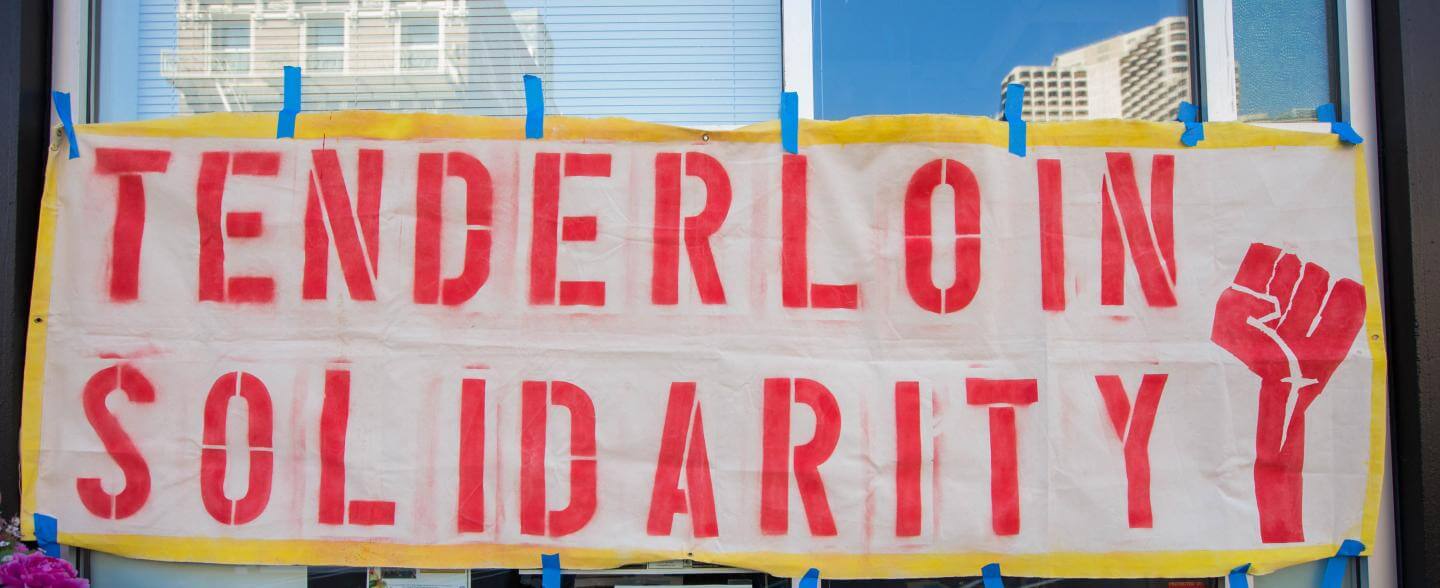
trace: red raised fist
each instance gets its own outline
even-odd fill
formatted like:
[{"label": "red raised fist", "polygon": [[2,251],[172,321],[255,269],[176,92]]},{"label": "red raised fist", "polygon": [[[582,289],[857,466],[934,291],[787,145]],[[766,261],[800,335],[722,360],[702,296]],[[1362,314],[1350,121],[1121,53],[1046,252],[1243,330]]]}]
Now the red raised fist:
[{"label": "red raised fist", "polygon": [[1363,285],[1345,278],[1331,285],[1328,271],[1313,263],[1302,263],[1297,257],[1272,246],[1252,243],[1231,285],[1221,295],[1217,302],[1211,340],[1243,362],[1260,380],[1256,447],[1255,484],[1262,542],[1303,542],[1302,513],[1302,474],[1304,458],[1304,414],[1348,353],[1364,322],[1366,303]]}]

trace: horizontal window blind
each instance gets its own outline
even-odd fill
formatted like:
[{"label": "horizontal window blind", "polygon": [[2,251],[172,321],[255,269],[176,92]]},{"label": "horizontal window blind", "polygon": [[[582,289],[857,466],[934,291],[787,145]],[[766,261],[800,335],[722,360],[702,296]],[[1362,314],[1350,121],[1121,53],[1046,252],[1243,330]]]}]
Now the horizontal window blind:
[{"label": "horizontal window blind", "polygon": [[101,4],[101,49],[97,65],[99,119],[113,121],[219,111],[277,111],[281,106],[283,65],[304,67],[304,109],[310,111],[349,109],[444,112],[508,116],[524,115],[523,74],[536,74],[544,78],[547,114],[624,117],[691,126],[733,126],[774,118],[781,84],[781,28],[779,0],[490,0],[107,0]]}]

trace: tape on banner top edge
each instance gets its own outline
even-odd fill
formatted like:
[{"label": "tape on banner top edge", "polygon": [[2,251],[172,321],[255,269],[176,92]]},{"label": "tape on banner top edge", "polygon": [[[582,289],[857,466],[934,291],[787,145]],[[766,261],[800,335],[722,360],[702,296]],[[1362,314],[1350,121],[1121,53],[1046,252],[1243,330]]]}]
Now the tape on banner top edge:
[{"label": "tape on banner top edge", "polygon": [[1337,556],[1348,557],[1357,557],[1365,550],[1365,544],[1359,540],[1351,539],[1345,539],[1337,551]]},{"label": "tape on banner top edge", "polygon": [[544,132],[544,105],[542,80],[537,76],[530,74],[524,74],[523,81],[526,105],[526,118],[525,131],[527,139],[542,139]]},{"label": "tape on banner top edge", "polygon": [[302,93],[301,68],[297,66],[283,66],[283,105],[278,115],[276,133],[276,138],[293,138],[295,134],[296,118],[302,108]]},{"label": "tape on banner top edge", "polygon": [[798,92],[782,92],[779,115],[781,126],[781,134],[782,146],[785,152],[793,154],[798,154]]},{"label": "tape on banner top edge", "polygon": [[1316,115],[1319,122],[1330,124],[1330,132],[1339,136],[1341,141],[1351,145],[1363,143],[1363,139],[1348,122],[1339,121],[1336,107],[1332,102],[1317,106]]},{"label": "tape on banner top edge", "polygon": [[1027,135],[1026,122],[1023,118],[1023,109],[1025,89],[1024,85],[1011,83],[1006,86],[1005,95],[1005,118],[1009,127],[1009,141],[1008,148],[1011,153],[1020,157],[1025,157],[1027,150]]},{"label": "tape on banner top edge", "polygon": [[558,553],[554,554],[541,554],[542,566],[542,588],[559,588],[561,583],[560,562],[560,558]]},{"label": "tape on banner top edge", "polygon": [[68,142],[68,159],[75,159],[79,157],[79,151],[71,111],[71,98],[68,92],[52,91],[52,100],[57,116],[60,121]]},{"label": "tape on banner top edge", "polygon": [[1187,101],[1181,101],[1177,111],[1176,121],[1184,123],[1185,129],[1181,136],[1181,143],[1188,147],[1192,147],[1205,139],[1203,124],[1200,120],[1200,114],[1197,106]]},{"label": "tape on banner top edge", "polygon": [[1003,580],[999,563],[991,563],[982,567],[982,580],[985,588],[1004,588]]}]

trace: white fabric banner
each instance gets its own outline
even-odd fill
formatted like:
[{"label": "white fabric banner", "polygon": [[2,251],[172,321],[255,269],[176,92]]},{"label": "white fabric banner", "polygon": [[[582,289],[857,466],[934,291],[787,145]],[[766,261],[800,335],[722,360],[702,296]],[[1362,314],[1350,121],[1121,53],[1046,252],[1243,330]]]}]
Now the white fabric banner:
[{"label": "white fabric banner", "polygon": [[[57,518],[61,542],[142,557],[227,562],[537,568],[541,552],[559,552],[571,568],[687,557],[793,575],[816,566],[825,577],[968,576],[994,561],[1009,575],[1212,576],[1249,561],[1260,571],[1331,554],[1343,539],[1371,539],[1382,464],[1384,359],[1363,166],[1331,137],[1237,127],[1208,131],[1213,147],[1181,148],[1178,125],[1031,125],[1034,142],[1023,159],[986,140],[936,140],[933,119],[914,117],[835,123],[792,155],[739,131],[690,140],[656,139],[651,127],[621,122],[538,141],[445,134],[382,139],[330,136],[277,140],[164,126],[81,127],[80,158],[51,160],[26,390],[24,510]],[[1004,123],[945,117],[964,136],[984,136]]]}]

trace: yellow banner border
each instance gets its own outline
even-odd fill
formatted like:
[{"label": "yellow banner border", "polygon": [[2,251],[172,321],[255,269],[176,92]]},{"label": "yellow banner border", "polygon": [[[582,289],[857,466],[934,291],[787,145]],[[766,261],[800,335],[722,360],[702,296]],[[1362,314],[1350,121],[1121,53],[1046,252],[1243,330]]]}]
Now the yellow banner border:
[{"label": "yellow banner border", "polygon": [[[1260,574],[1333,555],[1339,545],[1284,546],[1249,550],[1005,553],[848,553],[706,552],[569,548],[550,545],[477,543],[430,545],[345,539],[269,540],[67,533],[61,520],[60,543],[130,557],[167,561],[199,561],[229,564],[397,566],[432,568],[535,568],[539,552],[560,552],[568,569],[601,569],[665,559],[687,559],[760,570],[774,575],[799,577],[810,567],[820,568],[826,578],[974,576],[984,564],[1000,562],[1007,575],[1031,577],[1220,577],[1241,563],[1252,563],[1251,573]],[[22,533],[33,539],[43,401],[46,341],[58,195],[56,164],[68,148],[61,133],[50,152],[40,218],[25,365],[21,431]],[[1289,146],[1345,148],[1334,134],[1293,131],[1236,123],[1207,123],[1206,140],[1192,148],[1180,146],[1181,123],[1108,120],[1028,124],[1030,146],[1202,149],[1253,148]],[[1369,472],[1361,526],[1348,535],[1360,537],[1369,555],[1376,529],[1385,463],[1387,365],[1371,209],[1363,149],[1355,148],[1355,212],[1361,271],[1367,294],[1366,334],[1372,359],[1372,394]],[[346,111],[300,114],[295,138],[524,140],[524,120],[454,115]],[[986,118],[943,115],[866,116],[842,121],[800,121],[799,145],[886,143],[965,143],[1007,147],[1008,124]],[[556,116],[545,118],[546,140],[609,142],[742,142],[779,144],[779,126],[776,120],[732,130],[708,131],[618,119],[588,119]],[[138,122],[80,125],[76,135],[194,138],[274,139],[276,114],[218,113]]]},{"label": "yellow banner border", "polygon": [[[1235,122],[1205,124],[1206,139],[1193,148],[1180,145],[1181,123],[1111,120],[1027,124],[1028,146],[1211,149],[1284,146],[1341,146],[1336,135],[1280,129]],[[524,119],[425,113],[393,113],[370,111],[340,111],[297,115],[295,139],[345,138],[387,140],[444,139],[501,140],[525,140]],[[799,120],[798,141],[800,146],[890,143],[964,143],[1008,147],[1008,124],[988,118],[947,115],[862,116],[841,121]],[[587,118],[546,116],[543,141],[645,142],[719,142],[772,143],[780,147],[780,123],[771,121],[729,130],[703,130],[616,118]],[[214,113],[135,122],[78,125],[77,135],[194,138],[274,139],[277,115],[267,113]]]}]

